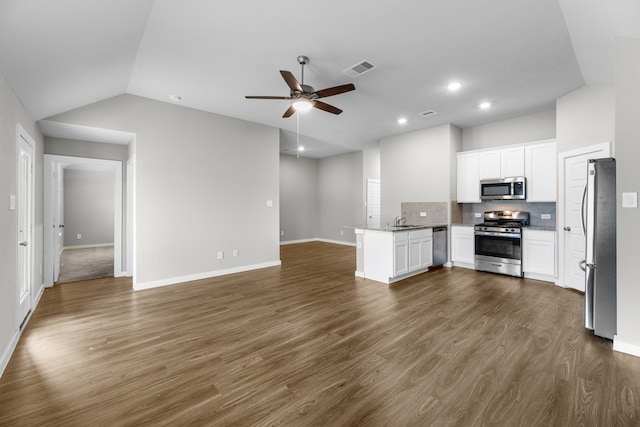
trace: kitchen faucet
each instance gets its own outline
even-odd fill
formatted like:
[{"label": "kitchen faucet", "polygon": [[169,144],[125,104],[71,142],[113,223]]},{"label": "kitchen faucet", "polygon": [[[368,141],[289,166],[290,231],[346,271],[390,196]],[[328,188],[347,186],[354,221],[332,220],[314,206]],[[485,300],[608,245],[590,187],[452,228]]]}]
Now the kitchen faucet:
[{"label": "kitchen faucet", "polygon": [[406,217],[402,217],[396,216],[394,222],[395,220],[395,225],[400,225],[400,223],[406,221]]}]

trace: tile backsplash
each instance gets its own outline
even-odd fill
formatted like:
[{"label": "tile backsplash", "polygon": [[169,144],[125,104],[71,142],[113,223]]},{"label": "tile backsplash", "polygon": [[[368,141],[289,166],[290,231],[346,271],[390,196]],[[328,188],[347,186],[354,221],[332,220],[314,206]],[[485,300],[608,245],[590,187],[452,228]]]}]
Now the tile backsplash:
[{"label": "tile backsplash", "polygon": [[[535,226],[552,227],[556,227],[556,203],[551,202],[541,203],[530,203],[518,201],[494,201],[482,203],[468,203],[462,204],[462,223],[474,224],[483,222],[482,214],[486,211],[502,211],[506,210],[515,211],[525,211],[530,213],[530,225]],[[542,219],[542,214],[546,214],[550,215],[550,219]],[[480,219],[475,217],[475,213],[481,213]]]},{"label": "tile backsplash", "polygon": [[[419,225],[444,224],[448,224],[448,219],[449,203],[445,202],[401,202],[401,213],[406,219],[406,224]],[[426,213],[426,216],[420,216],[421,211],[422,212]]]}]

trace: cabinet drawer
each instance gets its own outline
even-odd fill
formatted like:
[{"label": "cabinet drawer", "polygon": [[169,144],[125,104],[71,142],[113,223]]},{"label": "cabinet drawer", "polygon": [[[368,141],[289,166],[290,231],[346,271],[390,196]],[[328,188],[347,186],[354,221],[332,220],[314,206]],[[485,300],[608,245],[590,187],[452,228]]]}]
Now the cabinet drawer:
[{"label": "cabinet drawer", "polygon": [[393,240],[394,242],[405,241],[409,239],[409,232],[407,231],[400,231],[396,232],[393,232]]},{"label": "cabinet drawer", "polygon": [[409,231],[409,239],[419,239],[423,238],[430,237],[434,234],[431,228],[426,228],[424,229],[413,230]]}]

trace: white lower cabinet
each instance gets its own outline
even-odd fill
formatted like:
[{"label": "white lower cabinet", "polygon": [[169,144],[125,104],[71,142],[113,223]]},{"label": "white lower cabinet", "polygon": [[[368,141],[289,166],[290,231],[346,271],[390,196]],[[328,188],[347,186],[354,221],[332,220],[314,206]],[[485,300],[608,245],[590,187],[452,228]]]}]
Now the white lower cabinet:
[{"label": "white lower cabinet", "polygon": [[523,271],[525,277],[546,281],[555,282],[556,274],[556,231],[523,229],[522,252]]},{"label": "white lower cabinet", "polygon": [[406,231],[388,231],[364,230],[363,249],[362,254],[364,258],[363,263],[363,272],[357,272],[359,276],[385,283],[392,283],[398,280],[426,271],[433,263],[433,232],[431,228]]},{"label": "white lower cabinet", "polygon": [[474,269],[475,253],[475,243],[474,230],[473,226],[451,226],[451,259],[454,266]]}]

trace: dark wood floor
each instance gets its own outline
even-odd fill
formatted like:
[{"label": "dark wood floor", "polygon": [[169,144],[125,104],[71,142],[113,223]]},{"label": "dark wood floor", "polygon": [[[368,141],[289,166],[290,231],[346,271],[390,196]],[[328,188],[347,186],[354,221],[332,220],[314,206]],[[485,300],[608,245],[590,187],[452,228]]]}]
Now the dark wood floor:
[{"label": "dark wood floor", "polygon": [[591,336],[582,326],[583,295],[547,283],[458,269],[440,268],[390,286],[354,277],[355,249],[326,243],[308,243],[281,247],[283,266],[134,293],[127,279],[104,279],[60,285],[46,290],[0,382],[0,425],[298,425],[401,425],[438,426],[497,425],[501,426],[640,425],[640,359],[612,351],[612,342]]}]

